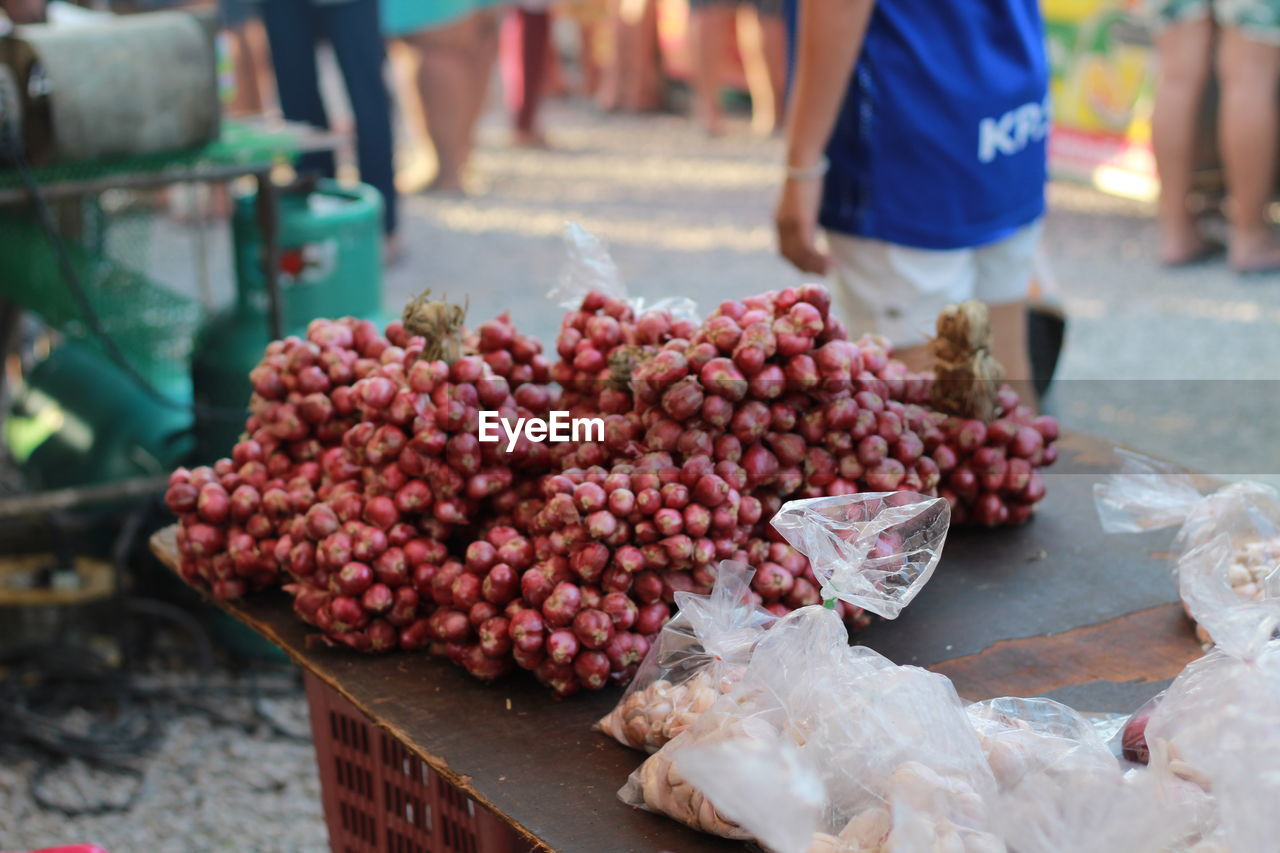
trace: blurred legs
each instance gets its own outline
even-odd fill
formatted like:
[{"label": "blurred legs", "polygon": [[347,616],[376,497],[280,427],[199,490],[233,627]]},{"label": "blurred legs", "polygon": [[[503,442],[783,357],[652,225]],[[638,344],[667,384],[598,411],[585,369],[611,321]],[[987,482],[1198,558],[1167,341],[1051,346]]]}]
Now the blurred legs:
[{"label": "blurred legs", "polygon": [[415,51],[417,62],[417,80],[416,91],[426,123],[427,135],[434,149],[437,165],[436,175],[427,189],[454,192],[462,190],[462,178],[470,148],[469,124],[472,111],[474,22],[470,17],[439,28],[418,32],[403,39]]},{"label": "blurred legs", "polygon": [[1230,264],[1239,271],[1265,270],[1280,267],[1280,244],[1273,235],[1267,211],[1275,186],[1278,124],[1280,112],[1277,108],[1277,82],[1280,77],[1280,46],[1254,41],[1236,28],[1226,28],[1221,32],[1218,54],[1218,72],[1221,88],[1219,120],[1219,139],[1229,197],[1227,213],[1231,225]]},{"label": "blurred legs", "polygon": [[752,130],[761,135],[769,135],[780,127],[782,119],[782,103],[785,93],[786,62],[785,57],[785,28],[780,16],[762,14],[749,4],[738,7],[737,20],[738,45],[752,104]]},{"label": "blurred legs", "polygon": [[717,3],[692,10],[689,19],[695,119],[708,135],[717,135],[724,132],[724,117],[720,100],[724,66],[734,12],[734,5],[730,3]]},{"label": "blurred legs", "polygon": [[1153,144],[1161,185],[1158,215],[1160,230],[1159,256],[1162,263],[1174,265],[1193,260],[1205,251],[1207,245],[1197,226],[1195,217],[1188,205],[1194,163],[1196,132],[1201,102],[1209,75],[1214,29],[1212,21],[1205,19],[1172,24],[1157,36],[1159,71],[1152,122]]}]

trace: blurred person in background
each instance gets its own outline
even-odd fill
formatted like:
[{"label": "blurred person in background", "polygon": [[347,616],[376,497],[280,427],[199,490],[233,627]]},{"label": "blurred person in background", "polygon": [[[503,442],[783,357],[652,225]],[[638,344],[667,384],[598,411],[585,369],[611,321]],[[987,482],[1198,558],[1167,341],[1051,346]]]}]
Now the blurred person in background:
[{"label": "blurred person in background", "polygon": [[[322,39],[329,41],[341,71],[356,125],[356,150],[360,179],[378,189],[384,200],[384,227],[386,255],[392,261],[402,252],[397,239],[397,198],[393,177],[390,99],[383,75],[385,50],[379,26],[378,0],[261,0],[261,11],[267,32],[281,110],[286,119],[328,129],[330,125],[318,82],[316,47]],[[304,153],[297,164],[299,173],[316,173],[328,177],[335,176],[335,161],[331,151]]]},{"label": "blurred person in background", "polygon": [[1280,0],[1154,0],[1160,27],[1156,41],[1159,70],[1152,123],[1153,143],[1161,185],[1158,216],[1160,229],[1159,260],[1168,267],[1199,262],[1220,253],[1222,248],[1202,235],[1195,214],[1188,205],[1202,102],[1215,57],[1220,96],[1217,126],[1228,197],[1226,212],[1230,228],[1228,260],[1233,270],[1244,273],[1280,270],[1280,246],[1266,212],[1275,188],[1278,129],[1277,84],[1280,79]]},{"label": "blurred person in background", "polygon": [[273,85],[266,33],[256,7],[248,0],[218,0],[220,24],[229,36],[235,77],[234,97],[228,105],[228,111],[234,116],[258,116],[268,111],[269,93]]},{"label": "blurred person in background", "polygon": [[604,67],[596,104],[603,111],[649,112],[661,109],[664,102],[662,74],[660,68],[657,17],[657,0],[610,0],[610,16],[607,28],[608,59]]},{"label": "blurred person in background", "polygon": [[578,39],[578,53],[577,62],[580,75],[578,91],[585,96],[595,98],[600,90],[602,75],[602,45],[605,26],[609,21],[609,0],[565,0],[560,6],[565,15],[576,27]]},{"label": "blurred person in background", "polygon": [[506,106],[511,119],[513,144],[522,147],[544,147],[546,139],[539,122],[539,109],[548,92],[553,70],[553,56],[551,0],[519,0],[508,10],[503,20],[500,41],[500,65]]},{"label": "blurred person in background", "polygon": [[[13,25],[17,25],[41,23],[45,21],[46,9],[46,0],[0,0],[0,9]],[[1,33],[4,28],[0,28]]]},{"label": "blurred person in background", "polygon": [[694,117],[708,135],[720,135],[724,130],[724,117],[720,98],[729,52],[730,37],[736,24],[738,52],[741,59],[752,104],[752,130],[762,135],[772,134],[780,124],[786,84],[786,34],[783,22],[781,0],[690,0],[690,43],[693,72]]},{"label": "blurred person in background", "polygon": [[475,130],[486,101],[491,73],[498,53],[498,21],[493,0],[382,0],[384,32],[388,38],[396,39],[408,47],[416,63],[414,92],[419,102],[419,111],[436,158],[436,174],[426,188],[427,192],[462,193],[465,171],[474,146]]},{"label": "blurred person in background", "polygon": [[[976,297],[990,305],[994,353],[1012,380],[1029,379],[1026,301],[1045,203],[1048,67],[1038,0],[969,0],[959,4],[932,0],[802,0],[800,12],[796,69],[787,134],[786,174],[774,217],[781,254],[805,273],[830,274],[834,300],[854,336],[873,331],[888,338],[911,369],[931,366],[927,344],[939,310],[949,303]],[[826,231],[827,250],[818,245],[819,225]]]}]

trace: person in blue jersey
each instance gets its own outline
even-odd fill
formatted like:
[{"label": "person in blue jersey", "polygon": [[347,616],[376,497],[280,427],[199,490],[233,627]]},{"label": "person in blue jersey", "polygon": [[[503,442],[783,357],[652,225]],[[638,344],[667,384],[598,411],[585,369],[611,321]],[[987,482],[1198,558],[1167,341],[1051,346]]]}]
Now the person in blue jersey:
[{"label": "person in blue jersey", "polygon": [[[835,301],[854,335],[870,331],[888,337],[903,360],[916,370],[929,366],[927,344],[938,311],[948,303],[976,297],[991,306],[994,352],[1011,378],[1027,379],[1026,300],[1045,202],[1048,70],[1038,0],[967,0],[961,3],[926,0],[802,0],[787,139],[787,171],[775,214],[779,250],[799,270],[830,276]],[[826,250],[818,243],[819,229],[825,230]]]}]

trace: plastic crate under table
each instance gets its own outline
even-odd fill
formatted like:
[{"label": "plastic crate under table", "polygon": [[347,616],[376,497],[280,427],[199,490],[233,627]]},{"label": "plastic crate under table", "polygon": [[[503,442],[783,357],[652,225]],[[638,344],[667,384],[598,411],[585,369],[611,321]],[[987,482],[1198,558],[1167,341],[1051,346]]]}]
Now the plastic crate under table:
[{"label": "plastic crate under table", "polygon": [[395,738],[378,727],[334,690],[310,673],[304,675],[322,794],[323,807],[333,853],[512,853],[528,849],[512,828],[443,779]]}]

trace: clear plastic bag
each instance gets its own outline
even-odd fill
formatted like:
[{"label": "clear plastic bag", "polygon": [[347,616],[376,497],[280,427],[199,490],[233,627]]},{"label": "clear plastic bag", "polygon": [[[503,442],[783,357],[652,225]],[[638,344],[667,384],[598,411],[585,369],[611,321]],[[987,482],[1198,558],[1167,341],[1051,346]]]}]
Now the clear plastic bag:
[{"label": "clear plastic bag", "polygon": [[679,763],[683,748],[694,747],[723,748],[723,753],[735,757],[735,766],[748,769],[753,760],[771,768],[770,773],[779,773],[783,730],[769,714],[749,713],[746,708],[727,703],[725,696],[712,710],[700,716],[691,727],[645,760],[630,776],[617,796],[628,805],[662,814],[693,829],[736,840],[754,840],[755,834],[730,815],[718,810],[701,785],[690,782]]},{"label": "clear plastic bag", "polygon": [[[756,837],[778,852],[953,849],[973,853],[995,853],[1004,847],[984,829],[996,786],[974,730],[948,678],[913,667],[899,667],[866,647],[849,647],[847,633],[835,610],[811,605],[786,615],[760,637],[739,683],[687,729],[644,762],[618,794],[630,804],[660,812],[696,828],[735,838]],[[907,493],[875,493],[790,502],[773,521],[777,530],[810,559],[828,601],[842,600],[893,619],[928,580],[940,555],[950,517],[947,502]],[[761,784],[761,773],[781,784]]]},{"label": "clear plastic bag", "polygon": [[1140,777],[1126,778],[1125,771],[1092,721],[1067,706],[1050,700],[1005,697],[972,704],[967,711],[980,737],[998,787],[995,832],[1017,853],[1092,853],[1096,851],[1163,851],[1173,835],[1159,803],[1150,796],[1150,787]]},{"label": "clear plastic bag", "polygon": [[965,710],[980,737],[985,755],[1000,789],[1005,790],[1015,787],[1029,774],[1042,772],[1074,754],[1105,767],[1119,769],[1114,757],[1092,723],[1073,709],[1052,700],[1002,697],[972,704]]},{"label": "clear plastic bag", "polygon": [[[1236,657],[1246,658],[1252,655],[1272,638],[1280,624],[1280,562],[1274,557],[1254,558],[1247,567],[1242,562],[1257,554],[1259,547],[1280,546],[1280,539],[1250,540],[1228,528],[1183,552],[1177,563],[1180,596],[1193,619],[1206,630],[1216,645]],[[1262,522],[1261,512],[1273,509],[1280,513],[1280,505],[1273,503],[1274,491],[1263,505],[1250,500],[1257,493],[1236,491],[1222,497],[1222,503],[1230,512],[1233,527],[1238,527],[1243,515]],[[1241,572],[1249,572],[1251,580],[1243,590],[1238,581]],[[1208,500],[1219,498],[1219,492]]]},{"label": "clear plastic bag", "polygon": [[576,309],[588,292],[597,291],[611,297],[627,299],[627,291],[616,265],[603,242],[575,222],[566,222],[564,230],[564,239],[566,255],[565,264],[559,280],[545,295],[559,306],[569,309]]},{"label": "clear plastic bag", "polygon": [[[821,694],[814,689],[816,672],[832,672],[849,650],[846,631],[835,612],[808,606],[783,617],[760,640],[741,681],[683,733],[662,747],[634,772],[618,795],[626,803],[660,813],[696,829],[739,840],[759,839],[781,853],[801,849],[821,822],[828,807],[820,778],[805,749],[815,724],[810,711]],[[879,656],[869,652],[863,659],[879,666]],[[752,812],[763,805],[764,819]],[[723,798],[726,810],[712,804]],[[687,776],[695,772],[697,783]]]},{"label": "clear plastic bag", "polygon": [[[1149,754],[1148,766],[1125,770],[1081,717],[1062,705],[1004,699],[981,704],[1007,712],[1008,724],[1002,725],[979,705],[970,710],[979,726],[995,726],[984,734],[1000,788],[1000,833],[1017,853],[1096,851],[1260,853],[1275,849],[1280,833],[1280,773],[1280,639],[1271,639],[1280,620],[1280,598],[1273,586],[1265,586],[1258,600],[1243,600],[1227,583],[1228,569],[1244,542],[1269,529],[1275,494],[1255,484],[1236,484],[1189,505],[1176,562],[1181,593],[1192,616],[1211,631],[1218,646],[1206,656],[1188,665],[1159,699],[1147,705],[1126,726],[1124,741],[1133,758],[1141,758],[1136,735],[1148,710],[1142,741]],[[1012,744],[1020,747],[1014,758],[1033,760],[1013,772],[1003,769],[999,750]],[[1121,480],[1121,490],[1107,493],[1114,507],[1118,494],[1141,495],[1134,480]],[[1141,500],[1125,510],[1139,524]]]},{"label": "clear plastic bag", "polygon": [[[1202,851],[1222,847],[1236,853],[1275,851],[1280,825],[1280,724],[1280,577],[1274,557],[1256,554],[1256,543],[1273,541],[1280,524],[1280,508],[1275,491],[1255,483],[1229,485],[1193,506],[1180,532],[1177,565],[1180,591],[1190,614],[1212,635],[1216,648],[1183,669],[1151,712],[1143,734],[1149,757],[1145,779],[1155,785],[1167,821],[1178,829],[1179,849]],[[1243,555],[1252,553],[1264,572],[1254,595],[1242,596],[1231,580]]]},{"label": "clear plastic bag", "polygon": [[755,571],[741,562],[725,561],[720,564],[712,592],[707,596],[679,590],[674,596],[679,612],[665,624],[617,706],[597,724],[599,729],[629,747],[654,752],[685,729],[738,681],[760,636],[778,617],[752,602],[750,583]]},{"label": "clear plastic bag", "polygon": [[[1066,706],[1048,700],[1005,698],[964,706],[946,677],[913,667],[896,665],[867,648],[851,647],[836,612],[823,607],[804,607],[775,622],[756,639],[739,681],[688,728],[647,759],[618,794],[624,801],[728,838],[757,840],[777,853],[1094,853],[1271,853],[1280,831],[1280,639],[1275,638],[1280,594],[1268,574],[1257,599],[1243,600],[1225,580],[1241,545],[1270,524],[1265,487],[1227,488],[1205,500],[1182,493],[1184,544],[1178,558],[1179,578],[1190,610],[1219,637],[1219,648],[1185,668],[1155,707],[1145,728],[1151,764],[1132,768],[1117,759],[1094,723]],[[813,561],[827,596],[895,616],[933,571],[945,536],[945,518],[917,496],[862,495],[787,504],[777,528]],[[1104,494],[1111,507],[1125,506],[1133,529],[1143,529],[1139,483],[1130,479]],[[1173,518],[1168,499],[1158,517]]]},{"label": "clear plastic bag", "polygon": [[1121,462],[1120,471],[1094,486],[1094,498],[1104,533],[1135,533],[1183,524],[1203,498],[1191,477],[1184,469],[1119,448],[1115,453]]},{"label": "clear plastic bag", "polygon": [[675,319],[702,320],[695,301],[685,297],[668,297],[647,305],[642,298],[630,298],[617,267],[604,243],[576,222],[566,222],[564,232],[566,259],[559,281],[546,293],[546,297],[565,309],[578,309],[587,293],[597,291],[607,296],[624,300],[630,305],[637,316],[650,311],[668,312]]},{"label": "clear plastic bag", "polygon": [[695,743],[681,752],[680,767],[692,784],[712,801],[724,804],[725,815],[768,849],[782,853],[807,850],[813,842],[814,828],[822,825],[827,807],[827,793],[819,771],[800,748],[778,734],[767,739],[735,738]]},{"label": "clear plastic bag", "polygon": [[951,517],[947,501],[908,492],[885,493],[865,493],[797,500],[786,503],[770,523],[790,544],[809,559],[825,601],[840,600],[893,620],[930,579],[940,557]]},{"label": "clear plastic bag", "polygon": [[[639,784],[630,785],[631,802],[668,814],[697,828],[739,838],[751,836],[776,853],[916,853],[922,851],[1049,853],[1187,853],[1261,852],[1266,846],[1239,847],[1227,820],[1219,821],[1217,805],[1185,767],[1167,780],[1145,768],[1126,771],[1088,718],[1059,703],[1041,699],[1002,698],[963,707],[946,678],[916,668],[897,666],[866,649],[835,646],[840,624],[831,611],[811,606],[784,617],[761,640],[739,685],[691,728],[649,760],[647,774],[678,782],[676,795],[653,791],[649,803]],[[1252,779],[1277,756],[1267,750],[1256,759],[1222,752],[1210,767],[1247,766]],[[1244,810],[1255,824],[1271,791],[1256,784]],[[1251,735],[1275,734],[1275,709],[1268,728],[1247,729]],[[1194,751],[1196,731],[1188,729],[1181,736]]]},{"label": "clear plastic bag", "polygon": [[[1233,853],[1262,853],[1275,850],[1280,833],[1280,719],[1280,640],[1270,640],[1251,650],[1248,656],[1238,657],[1221,647],[1188,665],[1168,689],[1146,726],[1146,740],[1150,755],[1149,767],[1168,791],[1174,791],[1198,809],[1196,842],[1224,844]],[[1199,800],[1186,793],[1190,786]]]},{"label": "clear plastic bag", "polygon": [[[783,618],[762,638],[739,685],[687,731],[648,760],[681,783],[681,795],[694,790],[716,817],[710,822],[697,815],[692,824],[701,829],[731,827],[736,838],[745,832],[778,853],[943,850],[997,853],[1005,848],[986,829],[996,788],[978,740],[948,679],[915,667],[899,667],[867,648],[847,646],[844,629],[835,611],[815,606],[802,608]],[[688,823],[693,809],[679,801],[651,802],[639,784],[630,784],[622,795]]]},{"label": "clear plastic bag", "polygon": [[1094,853],[1101,850],[1122,853],[1158,853],[1177,849],[1188,812],[1173,810],[1170,803],[1163,801],[1145,770],[1123,774],[1112,760],[1111,767],[1096,761],[1085,752],[1067,752],[1058,762],[1025,776],[1011,788],[1001,791],[999,799],[999,833],[1010,849],[1022,853]]},{"label": "clear plastic bag", "polygon": [[[1269,486],[1252,482],[1233,483],[1202,497],[1186,472],[1136,454],[1121,451],[1122,471],[1095,486],[1095,502],[1105,532],[1134,532],[1181,524],[1175,542],[1173,562],[1184,606],[1203,631],[1201,639],[1234,646],[1237,655],[1259,639],[1249,636],[1275,607],[1271,600],[1280,599],[1280,493]],[[1256,616],[1248,626],[1232,608],[1240,602],[1253,602]]]}]

